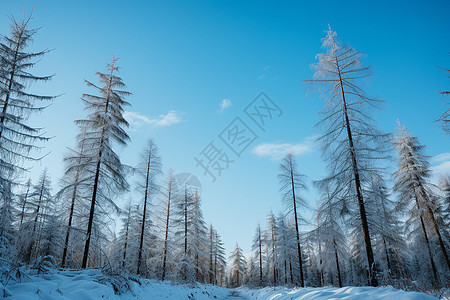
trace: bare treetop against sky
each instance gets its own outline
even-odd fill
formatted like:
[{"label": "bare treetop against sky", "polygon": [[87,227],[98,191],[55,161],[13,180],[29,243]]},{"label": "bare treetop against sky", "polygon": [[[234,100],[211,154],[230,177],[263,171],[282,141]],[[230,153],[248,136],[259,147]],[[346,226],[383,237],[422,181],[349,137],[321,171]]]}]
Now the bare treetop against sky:
[{"label": "bare treetop against sky", "polygon": [[[397,118],[427,146],[426,153],[432,157],[433,169],[442,174],[450,171],[450,140],[434,121],[445,111],[444,98],[439,92],[448,88],[450,82],[437,66],[450,67],[450,42],[448,38],[450,1],[379,1],[369,4],[359,1],[340,3],[333,1],[308,2],[278,1],[269,2],[255,1],[170,1],[127,2],[121,1],[48,1],[35,0],[31,27],[41,27],[30,50],[54,49],[33,69],[36,74],[56,74],[50,83],[32,86],[32,91],[38,94],[61,95],[50,108],[32,118],[32,122],[46,128],[47,136],[55,137],[45,145],[44,153],[51,152],[31,170],[34,181],[45,165],[56,184],[63,172],[63,157],[67,147],[74,147],[76,127],[73,121],[84,117],[81,95],[86,92],[84,80],[95,81],[95,72],[104,69],[114,53],[119,58],[120,74],[132,95],[126,99],[131,105],[124,114],[130,124],[129,134],[131,139],[127,148],[118,150],[124,164],[136,165],[149,137],[153,138],[160,150],[164,173],[171,167],[178,173],[192,173],[201,180],[204,216],[207,222],[212,222],[223,238],[227,251],[231,251],[237,241],[245,252],[250,252],[253,230],[272,208],[276,212],[283,209],[277,177],[280,159],[289,150],[297,157],[299,172],[308,176],[306,182],[310,188],[303,196],[313,209],[318,196],[310,182],[326,175],[318,146],[314,141],[319,132],[314,126],[320,119],[318,113],[323,105],[316,94],[307,95],[308,87],[302,81],[313,77],[310,65],[316,61],[315,55],[322,51],[321,42],[329,23],[343,42],[347,42],[366,55],[363,59],[364,65],[372,65],[373,76],[363,82],[365,91],[370,95],[385,101],[381,111],[374,111],[373,115],[382,131],[393,132]],[[9,16],[22,17],[25,6],[27,15],[33,7],[33,0],[3,0],[0,4],[0,33],[8,32]],[[198,164],[204,153],[213,154],[211,145],[220,150],[215,157],[226,168],[219,173],[216,164],[215,179]],[[253,101],[259,101],[263,90],[265,99],[259,103],[260,113],[272,114],[263,125],[251,112]],[[245,138],[237,137],[230,146],[230,132],[243,127],[250,130]],[[266,103],[270,109],[262,108]]]}]

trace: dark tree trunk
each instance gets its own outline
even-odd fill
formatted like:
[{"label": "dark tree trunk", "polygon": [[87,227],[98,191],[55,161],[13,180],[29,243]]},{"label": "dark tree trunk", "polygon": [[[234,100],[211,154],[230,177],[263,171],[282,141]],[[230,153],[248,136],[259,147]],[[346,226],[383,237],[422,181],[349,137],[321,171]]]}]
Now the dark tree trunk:
[{"label": "dark tree trunk", "polygon": [[345,95],[341,73],[338,61],[336,56],[336,65],[339,77],[341,92],[342,96],[343,110],[348,138],[353,170],[357,195],[360,214],[362,225],[364,240],[366,249],[366,253],[368,262],[369,282],[371,286],[378,286],[378,282],[376,276],[376,272],[373,253],[369,231],[362,190],[356,158],[354,146],[352,133],[349,120]]},{"label": "dark tree trunk", "polygon": [[300,243],[299,231],[298,220],[296,202],[295,191],[294,178],[292,162],[291,160],[290,165],[290,172],[291,180],[292,192],[293,200],[294,214],[295,222],[296,234],[297,244],[298,258],[300,277],[300,283],[301,287],[304,287],[304,279],[303,270],[302,259]]},{"label": "dark tree trunk", "polygon": [[[91,237],[95,209],[98,187],[102,158],[104,143],[105,133],[105,129],[103,128],[101,133],[100,140],[98,159],[96,166],[96,171],[94,179],[94,183],[91,201],[91,204],[89,216],[88,227],[86,235],[86,239],[83,256],[82,263],[82,267],[83,269],[87,267]],[[104,114],[105,116],[108,112],[110,97],[110,92],[112,81],[114,68],[111,68],[108,90],[107,90],[105,110]]]},{"label": "dark tree trunk", "polygon": [[87,267],[91,237],[94,215],[96,201],[98,186],[99,176],[101,164],[101,158],[102,152],[100,149],[99,158],[99,159],[97,163],[95,176],[94,180],[93,193],[91,201],[91,202],[88,225],[86,236],[86,240],[84,250],[82,262],[82,267],[83,269]]},{"label": "dark tree trunk", "polygon": [[169,182],[168,196],[167,211],[166,219],[165,238],[164,246],[163,261],[163,268],[162,279],[160,280],[164,281],[165,279],[166,271],[166,267],[168,240],[168,234],[169,226],[171,197],[171,188],[172,180],[170,177]]},{"label": "dark tree trunk", "polygon": [[321,244],[319,239],[319,255],[320,259],[319,257],[320,273],[320,283],[322,288],[324,285],[324,278],[323,267],[322,263],[323,263],[322,259],[321,250]]},{"label": "dark tree trunk", "polygon": [[35,234],[39,216],[39,214],[41,206],[42,196],[44,184],[44,181],[43,181],[41,186],[41,190],[39,196],[38,205],[36,209],[36,214],[33,225],[32,234],[32,240],[28,249],[27,259],[26,259],[29,264],[31,260],[34,248],[36,243],[34,240],[34,234]]},{"label": "dark tree trunk", "polygon": [[27,190],[25,196],[24,202],[22,208],[20,223],[19,228],[20,228],[23,223],[24,213],[25,215],[25,209],[27,202],[29,190],[29,187],[27,187]]},{"label": "dark tree trunk", "polygon": [[259,225],[258,227],[259,233],[258,231],[259,237],[259,276],[260,278],[259,283],[261,287],[262,285],[262,247],[261,234],[261,230]]},{"label": "dark tree trunk", "polygon": [[386,241],[384,237],[383,236],[383,241],[385,252],[387,264],[389,273],[392,273],[391,269],[391,265],[389,253],[387,247]]},{"label": "dark tree trunk", "polygon": [[340,288],[342,287],[342,283],[340,267],[338,256],[337,246],[336,241],[337,240],[333,239],[334,248],[335,256],[335,260],[337,271],[338,279],[338,283]]},{"label": "dark tree trunk", "polygon": [[184,251],[185,257],[187,254],[188,235],[188,225],[187,206],[188,204],[187,189],[185,185],[185,193],[184,214]]},{"label": "dark tree trunk", "polygon": [[[66,260],[70,235],[74,210],[75,201],[76,197],[77,190],[77,186],[75,184],[74,189],[72,195],[70,212],[69,215],[68,226],[65,239],[64,247],[61,265],[62,268],[65,268]],[[77,170],[75,181],[77,183],[78,179],[79,174]]]},{"label": "dark tree trunk", "polygon": [[150,171],[151,161],[151,154],[152,149],[150,148],[148,159],[147,169],[146,176],[146,182],[144,198],[143,214],[140,238],[140,242],[138,256],[137,274],[140,275],[141,273],[142,258],[143,246],[144,239],[145,227],[147,208],[147,204],[149,192]]},{"label": "dark tree trunk", "polygon": [[[440,246],[442,252],[446,261],[447,266],[450,271],[450,261],[443,241],[438,227],[436,221],[434,214],[430,206],[426,204],[427,211],[431,219],[433,227],[434,230]],[[428,204],[430,201],[423,187],[421,187],[422,192],[424,195],[428,200]]]},{"label": "dark tree trunk", "polygon": [[290,274],[290,283],[293,284],[293,276],[292,263],[290,258],[289,260]]}]

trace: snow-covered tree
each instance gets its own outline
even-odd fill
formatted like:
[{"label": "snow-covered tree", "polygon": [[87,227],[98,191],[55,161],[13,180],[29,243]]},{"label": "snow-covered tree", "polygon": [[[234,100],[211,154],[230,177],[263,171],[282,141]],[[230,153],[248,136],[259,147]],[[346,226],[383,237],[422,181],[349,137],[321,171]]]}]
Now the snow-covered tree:
[{"label": "snow-covered tree", "polygon": [[24,218],[20,239],[18,240],[19,250],[19,255],[24,262],[29,263],[39,255],[39,250],[43,228],[45,227],[47,217],[49,214],[49,208],[53,199],[51,193],[51,182],[46,170],[44,170],[36,184],[32,186],[32,190],[30,195],[28,205],[30,207],[30,211]]},{"label": "snow-covered tree", "polygon": [[381,270],[385,270],[384,275],[384,283],[388,285],[391,278],[400,278],[402,269],[407,258],[405,251],[407,247],[402,233],[403,229],[400,219],[399,213],[395,208],[395,203],[389,199],[389,192],[385,182],[381,176],[375,176],[372,180],[366,199],[366,205],[371,213],[368,217],[369,223],[372,229],[375,242],[374,244],[376,261]]},{"label": "snow-covered tree", "polygon": [[[123,128],[129,126],[123,115],[123,107],[129,104],[123,99],[131,93],[121,90],[125,85],[121,78],[116,75],[120,69],[115,65],[118,58],[113,57],[112,62],[106,66],[107,73],[96,72],[102,86],[98,86],[86,80],[87,85],[97,91],[98,95],[84,94],[82,100],[90,113],[86,119],[74,121],[83,129],[79,139],[84,148],[82,156],[73,156],[68,163],[72,166],[67,171],[83,166],[89,173],[89,178],[83,179],[90,184],[89,215],[87,223],[86,237],[81,268],[86,268],[88,264],[90,245],[93,231],[94,219],[107,211],[108,204],[117,210],[118,208],[113,199],[116,194],[127,189],[128,185],[125,175],[126,167],[121,163],[120,159],[113,149],[113,143],[125,146],[130,138]],[[81,163],[76,163],[81,157]]]},{"label": "snow-covered tree", "polygon": [[0,215],[0,238],[2,246],[2,253],[6,254],[3,250],[13,248],[14,240],[10,234],[13,220],[12,210],[14,197],[13,190],[17,184],[17,173],[24,170],[22,164],[26,160],[36,161],[31,152],[38,149],[37,142],[48,140],[39,129],[28,124],[28,119],[32,113],[42,111],[54,97],[35,94],[28,89],[32,83],[49,81],[53,76],[39,76],[32,74],[30,70],[34,67],[39,59],[46,54],[48,50],[37,52],[26,52],[38,29],[29,29],[30,18],[19,21],[12,19],[10,26],[10,31],[8,35],[1,36],[0,45]]},{"label": "snow-covered tree", "polygon": [[20,231],[24,220],[27,214],[27,212],[29,208],[29,199],[31,192],[32,186],[32,182],[30,178],[26,183],[23,188],[23,192],[18,195],[18,200],[17,205],[19,206],[17,218],[19,231]]},{"label": "snow-covered tree", "polygon": [[192,227],[193,217],[193,206],[194,202],[193,197],[185,184],[184,188],[183,195],[179,197],[175,212],[176,218],[173,223],[177,227],[175,234],[177,238],[178,250],[178,266],[177,266],[179,275],[182,280],[191,282],[194,281],[194,277],[196,270],[193,256],[192,255],[191,250],[193,235]]},{"label": "snow-covered tree", "polygon": [[177,218],[174,225],[177,227],[176,235],[178,240],[178,248],[177,267],[180,279],[187,282],[201,281],[208,272],[204,264],[200,264],[207,261],[207,255],[206,242],[207,230],[203,219],[203,215],[200,206],[200,198],[198,194],[198,190],[190,191],[185,184],[183,195],[179,196],[176,212]]},{"label": "snow-covered tree", "polygon": [[206,258],[207,251],[206,247],[207,239],[207,231],[206,224],[204,220],[203,213],[201,209],[201,199],[197,189],[195,189],[194,193],[192,231],[193,232],[192,239],[192,243],[191,252],[194,259],[196,269],[195,270],[195,275],[196,281],[203,281],[204,275],[207,274],[206,264],[205,264],[207,257]]},{"label": "snow-covered tree", "polygon": [[275,286],[277,285],[278,269],[277,247],[278,235],[278,227],[275,216],[271,210],[267,217],[267,228],[265,232],[265,244],[267,248],[266,262],[267,268],[267,275],[271,277],[272,284]]},{"label": "snow-covered tree", "polygon": [[[14,258],[16,257],[16,249],[15,245],[16,241],[16,233],[12,225],[14,220],[14,216],[13,215],[14,211],[13,204],[14,197],[12,193],[11,183],[5,183],[4,187],[3,196],[4,196],[2,205],[0,207],[0,258],[3,260],[0,264],[0,271],[4,263],[7,262],[12,263]],[[8,267],[5,263],[6,270]]]},{"label": "snow-covered tree", "polygon": [[[438,272],[440,271],[446,274],[450,271],[450,263],[447,251],[447,246],[441,234],[444,223],[442,213],[442,208],[435,193],[435,188],[429,181],[431,174],[428,158],[424,153],[424,145],[420,144],[417,137],[413,137],[408,133],[406,128],[399,123],[398,128],[398,132],[394,139],[394,144],[398,153],[398,161],[399,169],[394,173],[395,181],[394,189],[398,194],[398,207],[408,212],[409,218],[407,223],[412,227],[410,230],[414,237],[418,238],[417,233],[421,231],[423,239],[415,247],[419,246],[419,249],[425,249],[428,257],[434,281],[438,283]],[[433,240],[436,240],[440,249],[439,255],[435,256],[434,253]],[[436,258],[443,263],[436,264]]]},{"label": "snow-covered tree", "polygon": [[[444,223],[444,228],[447,228],[447,234],[450,234],[450,181],[450,176],[449,174],[441,178],[440,182],[440,186],[443,194],[441,198],[442,210],[443,217]],[[450,240],[450,238],[447,238],[447,240]]]},{"label": "snow-covered tree", "polygon": [[213,281],[212,283],[220,286],[224,285],[226,281],[225,276],[226,278],[226,254],[224,246],[220,236],[215,229],[213,235],[213,245],[214,243],[213,250]]},{"label": "snow-covered tree", "polygon": [[[262,248],[265,241],[264,242],[264,237],[263,233],[261,229],[260,223],[259,222],[253,239],[252,249],[254,252],[254,259],[251,260],[250,261],[250,265],[252,264],[254,260],[257,262],[256,265],[257,274],[258,278],[258,282],[259,286],[262,286],[263,282],[263,252]],[[253,272],[249,272],[252,273],[249,275],[253,275]]]},{"label": "snow-covered tree", "polygon": [[333,193],[331,193],[329,187],[319,184],[321,191],[321,199],[317,211],[317,227],[308,234],[317,243],[318,247],[319,265],[321,284],[322,286],[324,283],[335,284],[342,288],[343,285],[344,262],[348,259],[347,241],[343,227],[343,215],[345,208],[339,205],[343,204],[337,199],[332,197]]},{"label": "snow-covered tree", "polygon": [[235,247],[229,258],[231,262],[230,268],[230,272],[229,285],[232,287],[237,287],[242,285],[244,281],[244,277],[246,270],[246,261],[242,250],[237,243]]},{"label": "snow-covered tree", "polygon": [[280,213],[277,219],[277,236],[278,238],[276,243],[277,245],[277,255],[278,265],[284,270],[283,275],[279,277],[286,284],[293,284],[293,278],[292,261],[296,260],[297,245],[296,236],[296,232],[294,228],[290,226],[286,219],[285,215]]},{"label": "snow-covered tree", "polygon": [[325,134],[318,139],[322,143],[323,157],[327,161],[330,174],[323,180],[330,184],[340,187],[339,198],[347,202],[346,206],[352,211],[351,213],[359,218],[366,255],[370,285],[374,286],[378,285],[375,268],[373,250],[364,199],[364,185],[376,170],[374,162],[384,158],[388,135],[377,132],[374,120],[368,116],[369,110],[377,105],[378,100],[369,97],[358,85],[359,80],[370,75],[369,68],[361,65],[361,58],[362,54],[349,45],[342,46],[337,40],[335,31],[330,28],[321,46],[327,51],[317,55],[319,61],[312,66],[315,71],[314,79],[307,81],[321,91],[326,100],[325,104],[321,112],[325,117],[317,124],[325,129]]},{"label": "snow-covered tree", "polygon": [[[139,244],[137,268],[137,274],[142,274],[142,265],[147,259],[145,254],[148,254],[146,250],[149,247],[148,242],[150,232],[149,231],[150,224],[149,214],[149,210],[151,203],[151,196],[158,192],[159,188],[156,182],[157,177],[161,174],[161,161],[156,144],[151,140],[149,140],[146,148],[141,155],[140,162],[136,169],[139,177],[137,184],[140,191],[143,196],[141,227],[139,239]],[[147,242],[147,247],[143,247]]]},{"label": "snow-covered tree", "polygon": [[292,154],[288,153],[282,161],[280,165],[280,174],[278,175],[281,186],[281,190],[283,193],[283,199],[287,205],[290,213],[293,213],[294,222],[295,224],[297,247],[297,256],[300,275],[300,286],[304,288],[304,277],[300,236],[299,227],[299,223],[300,215],[299,211],[300,207],[306,208],[306,201],[300,196],[299,191],[307,188],[303,181],[304,175],[298,173],[296,162]]},{"label": "snow-covered tree", "polygon": [[174,217],[173,212],[177,197],[175,189],[175,181],[173,173],[173,170],[169,170],[167,178],[162,189],[162,194],[160,206],[161,211],[159,212],[160,218],[159,220],[160,226],[161,237],[163,245],[159,252],[160,252],[161,264],[160,270],[156,271],[161,273],[161,280],[165,280],[166,276],[168,272],[168,265],[173,259],[171,254],[173,246],[171,242],[172,224]]},{"label": "snow-covered tree", "polygon": [[77,209],[80,210],[80,201],[89,194],[90,178],[89,170],[85,164],[84,149],[84,136],[86,132],[86,127],[82,127],[79,136],[79,141],[76,150],[69,149],[69,153],[65,156],[66,170],[61,181],[61,188],[56,197],[62,201],[64,219],[67,218],[65,232],[65,237],[61,263],[61,267],[66,267],[67,257],[71,235],[73,230],[74,218],[76,217]]}]

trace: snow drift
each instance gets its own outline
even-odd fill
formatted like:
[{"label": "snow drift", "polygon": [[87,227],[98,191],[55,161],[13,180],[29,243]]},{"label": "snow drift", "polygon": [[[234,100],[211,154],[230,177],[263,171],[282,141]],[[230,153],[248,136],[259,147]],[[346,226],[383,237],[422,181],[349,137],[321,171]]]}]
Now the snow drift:
[{"label": "snow drift", "polygon": [[241,295],[249,299],[286,300],[327,300],[331,299],[336,300],[340,299],[351,300],[375,300],[379,299],[390,300],[436,300],[437,298],[422,293],[414,292],[408,292],[395,289],[392,287],[377,288],[373,287],[350,287],[336,288],[332,287],[314,288],[296,288],[292,289],[288,288],[279,288],[268,287],[255,290],[254,289],[240,288],[239,291]]},{"label": "snow drift", "polygon": [[159,299],[171,299],[175,300],[188,299],[194,299],[198,300],[209,299],[222,299],[231,293],[228,289],[210,285],[196,284],[175,284],[167,281],[163,282],[135,277],[111,277],[104,274],[99,270],[95,269],[89,269],[85,270],[77,270],[57,271],[53,273],[26,276],[21,282],[11,282],[5,286],[0,282],[0,297],[5,297],[6,299],[23,300],[43,299],[48,300],[58,299],[58,300],[81,299],[86,300],[109,299],[150,299],[154,300]]}]

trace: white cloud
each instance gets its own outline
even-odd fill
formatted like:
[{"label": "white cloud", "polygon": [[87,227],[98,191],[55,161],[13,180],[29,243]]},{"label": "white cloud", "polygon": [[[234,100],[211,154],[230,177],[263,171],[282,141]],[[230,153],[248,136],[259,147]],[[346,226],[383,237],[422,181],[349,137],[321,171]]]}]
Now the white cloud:
[{"label": "white cloud", "polygon": [[268,156],[273,160],[279,160],[283,158],[287,153],[291,153],[294,155],[302,155],[313,151],[313,140],[317,137],[313,136],[307,138],[301,143],[295,143],[297,144],[289,143],[263,143],[258,145],[251,151],[252,153],[262,157]]},{"label": "white cloud", "polygon": [[449,174],[450,174],[450,153],[443,153],[432,157],[432,161],[437,163],[438,164],[432,166],[431,168],[433,172],[433,174],[431,180],[434,184],[438,185],[440,181],[441,177],[445,176]]},{"label": "white cloud", "polygon": [[123,115],[126,120],[132,125],[136,127],[140,127],[144,125],[149,125],[155,127],[166,127],[181,122],[183,113],[174,110],[170,110],[167,114],[162,114],[155,118],[149,118],[146,116],[136,112],[125,111]]},{"label": "white cloud", "polygon": [[219,112],[222,113],[226,110],[224,109],[230,108],[228,107],[232,106],[232,102],[228,99],[223,99],[220,103],[220,108]]},{"label": "white cloud", "polygon": [[450,153],[443,153],[433,157],[432,160],[437,162],[446,161],[450,161]]}]

